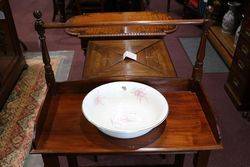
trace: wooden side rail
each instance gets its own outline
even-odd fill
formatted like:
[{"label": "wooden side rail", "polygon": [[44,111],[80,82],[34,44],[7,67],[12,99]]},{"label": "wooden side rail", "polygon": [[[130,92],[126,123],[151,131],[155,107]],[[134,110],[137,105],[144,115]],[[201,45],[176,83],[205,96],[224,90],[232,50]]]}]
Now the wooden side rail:
[{"label": "wooden side rail", "polygon": [[[140,78],[127,78],[126,82],[127,81],[131,81],[143,83],[151,86],[157,88],[157,90],[163,93],[166,92],[186,91],[190,90],[190,79],[184,78],[169,78],[167,81],[166,78],[156,78],[142,77]],[[103,84],[105,84],[114,81],[124,81],[124,78],[117,77],[117,78],[110,78],[104,77],[106,78],[98,78],[85,80],[75,81],[70,81],[58,83],[55,86],[55,91],[59,93],[74,93],[78,92],[87,93],[93,89]]]},{"label": "wooden side rail", "polygon": [[210,103],[204,91],[204,88],[198,83],[196,83],[195,86],[192,87],[196,93],[197,96],[202,107],[203,111],[210,126],[216,141],[216,142],[221,144],[222,146],[222,140],[221,131],[218,124],[218,118],[214,112],[213,111]]},{"label": "wooden side rail", "polygon": [[68,28],[78,28],[87,27],[110,26],[121,26],[140,25],[148,26],[157,25],[198,25],[202,25],[205,23],[209,22],[209,20],[207,19],[180,19],[176,20],[172,19],[174,20],[156,20],[146,21],[148,20],[142,21],[116,21],[98,22],[91,22],[78,24],[66,23],[46,23],[42,26],[46,29],[58,29],[63,28],[61,29]]}]

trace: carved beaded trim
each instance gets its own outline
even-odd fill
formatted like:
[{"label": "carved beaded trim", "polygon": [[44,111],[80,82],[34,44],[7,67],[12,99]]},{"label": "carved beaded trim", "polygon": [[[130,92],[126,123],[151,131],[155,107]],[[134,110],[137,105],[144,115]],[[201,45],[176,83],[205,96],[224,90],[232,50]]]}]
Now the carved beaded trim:
[{"label": "carved beaded trim", "polygon": [[160,32],[158,33],[135,33],[119,34],[103,34],[89,35],[85,35],[79,34],[78,37],[82,38],[86,37],[85,38],[89,37],[87,38],[92,37],[121,37],[136,36],[164,36],[168,33]]}]

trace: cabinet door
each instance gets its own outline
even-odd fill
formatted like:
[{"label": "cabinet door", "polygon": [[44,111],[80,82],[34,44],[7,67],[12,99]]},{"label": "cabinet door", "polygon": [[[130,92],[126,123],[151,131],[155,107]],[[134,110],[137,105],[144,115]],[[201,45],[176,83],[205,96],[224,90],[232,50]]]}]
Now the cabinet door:
[{"label": "cabinet door", "polygon": [[17,34],[16,33],[14,30],[13,32],[13,21],[11,16],[9,7],[7,3],[0,3],[0,83],[3,84],[7,77],[8,77],[18,58],[17,50],[15,48],[18,39],[13,37]]}]

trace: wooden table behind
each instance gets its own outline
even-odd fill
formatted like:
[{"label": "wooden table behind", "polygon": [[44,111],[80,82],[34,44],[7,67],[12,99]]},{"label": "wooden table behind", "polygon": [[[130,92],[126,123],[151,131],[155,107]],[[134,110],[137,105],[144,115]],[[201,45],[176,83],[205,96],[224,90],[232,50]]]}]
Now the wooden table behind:
[{"label": "wooden table behind", "polygon": [[[109,37],[131,37],[136,36],[134,37],[144,36],[142,37],[151,36],[164,36],[168,33],[175,31],[176,26],[165,25],[163,26],[157,26],[153,25],[147,26],[133,25],[128,26],[105,26],[81,28],[70,28],[66,30],[68,34],[82,38],[86,38]],[[66,23],[72,24],[76,24],[92,22],[103,22],[112,20],[113,21],[128,21],[161,20],[168,20],[172,18],[169,15],[157,12],[114,12],[112,13],[96,13],[76,16],[69,19]]]},{"label": "wooden table behind", "polygon": [[[101,77],[121,77],[123,78],[127,76],[136,77],[176,77],[176,73],[169,55],[163,40],[159,39],[146,39],[144,40],[113,40],[91,41],[89,42],[87,55],[85,61],[84,69],[83,78],[87,79]],[[127,59],[123,60],[123,55],[125,51],[129,51],[133,53],[137,54],[137,60]]]}]

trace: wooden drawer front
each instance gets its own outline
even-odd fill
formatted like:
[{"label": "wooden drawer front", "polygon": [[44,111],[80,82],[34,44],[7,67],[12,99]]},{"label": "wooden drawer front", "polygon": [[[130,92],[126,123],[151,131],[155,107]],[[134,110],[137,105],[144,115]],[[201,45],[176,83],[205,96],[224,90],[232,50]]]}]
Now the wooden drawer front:
[{"label": "wooden drawer front", "polygon": [[3,78],[1,74],[0,72],[0,91],[3,85]]},{"label": "wooden drawer front", "polygon": [[235,55],[234,60],[233,58],[232,68],[234,68],[241,73],[243,73],[247,76],[249,74],[250,70],[250,47],[248,43],[244,39],[240,38]]},{"label": "wooden drawer front", "polygon": [[248,41],[250,41],[250,18],[248,18],[248,20],[247,18],[243,24],[242,30],[241,33],[242,37],[246,39]]},{"label": "wooden drawer front", "polygon": [[247,41],[242,38],[240,38],[238,43],[237,46],[235,54],[236,57],[243,60],[244,62],[245,60],[247,64],[248,63],[250,62],[250,45]]},{"label": "wooden drawer front", "polygon": [[250,41],[250,26],[248,29],[247,27],[242,30],[242,35],[246,40]]},{"label": "wooden drawer front", "polygon": [[250,85],[250,44],[246,40],[241,37],[237,46],[234,59],[232,64],[230,74],[229,72],[228,82],[232,90],[237,97],[242,101],[246,101],[247,98],[246,97],[250,88],[249,83]]},{"label": "wooden drawer front", "polygon": [[242,73],[236,68],[232,68],[229,74],[228,81],[228,82],[234,93],[240,100],[244,100],[247,94],[247,90],[250,88],[247,87],[249,79],[245,77],[248,77],[244,75],[242,75]]},{"label": "wooden drawer front", "polygon": [[231,68],[235,71],[239,71],[239,75],[240,74],[243,76],[250,78],[250,62],[249,64],[250,60],[249,62],[244,60],[245,59],[241,59],[242,55],[237,56],[234,60],[233,60]]}]

